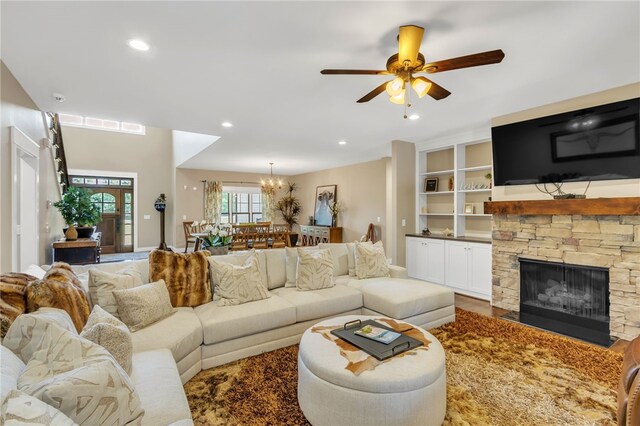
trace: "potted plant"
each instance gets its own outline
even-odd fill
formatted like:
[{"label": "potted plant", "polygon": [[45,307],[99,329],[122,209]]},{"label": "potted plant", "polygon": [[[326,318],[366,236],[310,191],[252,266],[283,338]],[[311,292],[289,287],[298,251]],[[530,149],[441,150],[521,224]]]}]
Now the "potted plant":
[{"label": "potted plant", "polygon": [[225,225],[215,226],[209,225],[203,230],[209,234],[204,237],[200,237],[202,241],[202,246],[214,255],[223,255],[227,254],[232,238],[231,226]]},{"label": "potted plant", "polygon": [[95,225],[101,221],[101,210],[91,200],[92,192],[85,188],[69,187],[62,197],[61,200],[53,204],[60,212],[65,222],[69,227],[64,230],[66,238],[70,240],[78,238],[90,238],[95,229]]},{"label": "potted plant", "polygon": [[[301,204],[297,197],[293,195],[294,192],[297,188],[297,184],[288,182],[287,194],[280,199],[276,204],[276,208],[281,214],[285,222],[289,225],[290,231],[293,231],[293,226],[297,224],[297,218],[301,211]],[[290,233],[290,240],[291,246],[296,246],[298,238],[298,233]]]}]

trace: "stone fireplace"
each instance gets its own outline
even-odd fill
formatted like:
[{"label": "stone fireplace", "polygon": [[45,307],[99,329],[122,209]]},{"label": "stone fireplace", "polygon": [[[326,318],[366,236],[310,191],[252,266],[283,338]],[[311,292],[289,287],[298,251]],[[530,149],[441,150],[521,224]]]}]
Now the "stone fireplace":
[{"label": "stone fireplace", "polygon": [[[485,203],[485,211],[493,214],[492,226],[493,262],[492,304],[497,307],[521,312],[521,282],[520,259],[602,268],[608,271],[608,310],[610,336],[631,340],[640,334],[640,198],[634,198],[499,202]],[[543,289],[545,296],[557,298],[563,291],[561,280],[546,278],[558,281],[560,288],[549,282],[549,294]],[[582,297],[594,298],[595,294],[587,296],[582,292]],[[581,304],[577,300],[568,303]]]}]

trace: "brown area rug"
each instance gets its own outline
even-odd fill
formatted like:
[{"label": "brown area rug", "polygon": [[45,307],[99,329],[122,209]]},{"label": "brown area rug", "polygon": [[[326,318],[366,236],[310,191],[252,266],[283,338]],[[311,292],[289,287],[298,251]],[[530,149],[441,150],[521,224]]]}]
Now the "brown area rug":
[{"label": "brown area rug", "polygon": [[[456,309],[456,322],[430,330],[445,347],[447,359],[447,411],[445,425],[615,425],[617,379],[621,372],[622,356],[611,351],[507,321]],[[201,372],[184,386],[196,425],[308,425],[297,403],[297,345],[260,355]]]}]

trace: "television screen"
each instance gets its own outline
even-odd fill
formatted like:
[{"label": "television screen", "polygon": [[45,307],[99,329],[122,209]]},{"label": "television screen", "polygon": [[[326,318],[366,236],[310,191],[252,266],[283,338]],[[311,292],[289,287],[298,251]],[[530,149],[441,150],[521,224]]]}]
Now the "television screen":
[{"label": "television screen", "polygon": [[640,178],[640,98],[628,100],[506,125],[492,128],[492,136],[495,185],[517,185],[542,183]]}]

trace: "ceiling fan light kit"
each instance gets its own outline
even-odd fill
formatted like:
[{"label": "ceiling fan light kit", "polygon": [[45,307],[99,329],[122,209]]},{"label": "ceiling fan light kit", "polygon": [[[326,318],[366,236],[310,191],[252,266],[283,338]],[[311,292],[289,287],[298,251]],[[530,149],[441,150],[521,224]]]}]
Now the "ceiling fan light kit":
[{"label": "ceiling fan light kit", "polygon": [[405,87],[409,83],[420,99],[427,95],[436,100],[444,99],[452,93],[423,76],[413,77],[417,73],[434,73],[497,63],[501,62],[505,55],[502,50],[494,50],[435,62],[427,63],[423,54],[419,51],[425,28],[413,25],[408,25],[399,27],[398,42],[398,53],[391,56],[386,62],[386,70],[359,70],[325,69],[320,72],[325,75],[395,75],[394,79],[380,85],[357,101],[359,103],[367,102],[385,91],[389,96],[389,100],[395,104],[405,105],[405,118],[407,118],[406,107],[410,107],[408,92]]}]

